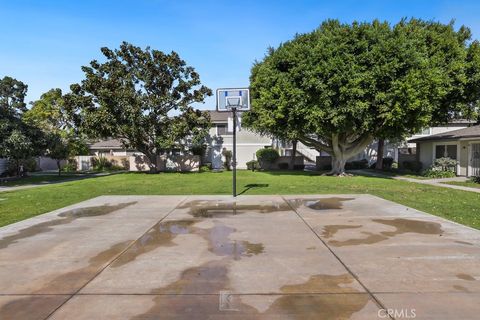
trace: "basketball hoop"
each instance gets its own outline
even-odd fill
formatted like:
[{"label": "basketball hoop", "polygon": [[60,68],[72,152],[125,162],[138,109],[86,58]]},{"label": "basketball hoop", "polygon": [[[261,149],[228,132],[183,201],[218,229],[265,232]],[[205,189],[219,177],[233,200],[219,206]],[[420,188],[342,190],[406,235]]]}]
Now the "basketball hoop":
[{"label": "basketball hoop", "polygon": [[217,99],[217,103],[216,108],[218,112],[232,112],[233,119],[233,141],[232,164],[232,170],[233,180],[232,191],[233,197],[236,197],[236,146],[237,116],[237,112],[242,111],[246,111],[250,109],[250,97],[248,88],[224,88],[220,89],[217,89],[216,93]]}]

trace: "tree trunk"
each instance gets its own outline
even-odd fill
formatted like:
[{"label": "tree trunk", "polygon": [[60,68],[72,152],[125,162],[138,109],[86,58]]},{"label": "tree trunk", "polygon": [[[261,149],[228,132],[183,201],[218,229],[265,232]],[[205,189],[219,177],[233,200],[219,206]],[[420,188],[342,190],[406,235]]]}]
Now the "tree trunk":
[{"label": "tree trunk", "polygon": [[346,160],[343,158],[337,158],[333,156],[332,157],[332,169],[329,175],[333,175],[340,176],[345,175],[345,168]]},{"label": "tree trunk", "polygon": [[294,170],[295,164],[295,160],[297,149],[297,140],[293,140],[292,143],[292,152],[290,162],[290,169],[293,170]]},{"label": "tree trunk", "polygon": [[378,141],[377,154],[377,158],[376,167],[374,167],[378,170],[382,170],[383,168],[383,163],[384,145],[384,139],[379,139]]},{"label": "tree trunk", "polygon": [[152,173],[157,173],[157,154],[153,153],[146,153],[146,155],[150,163],[149,164],[149,172]]},{"label": "tree trunk", "polygon": [[314,147],[316,150],[328,152],[332,158],[332,170],[327,175],[337,175],[341,176],[345,175],[345,165],[348,159],[350,159],[365,149],[373,140],[372,134],[367,133],[356,136],[349,132],[341,134],[337,133],[332,133],[331,138],[327,137],[321,141],[316,140],[310,137],[301,137],[300,141],[308,146]]},{"label": "tree trunk", "polygon": [[58,174],[60,177],[61,173],[61,165],[60,163],[61,161],[57,159],[56,162],[58,170]]}]

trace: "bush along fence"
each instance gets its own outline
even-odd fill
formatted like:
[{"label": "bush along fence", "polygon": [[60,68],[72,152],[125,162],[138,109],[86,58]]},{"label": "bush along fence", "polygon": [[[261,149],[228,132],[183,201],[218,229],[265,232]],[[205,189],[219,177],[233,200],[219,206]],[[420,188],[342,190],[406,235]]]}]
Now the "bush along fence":
[{"label": "bush along fence", "polygon": [[[72,165],[68,168],[73,168],[77,171],[114,171],[119,170],[134,171],[150,171],[150,162],[146,156],[142,155],[136,155],[132,156],[78,156],[71,160]],[[200,167],[200,156],[196,155],[159,155],[157,159],[156,167],[157,171],[187,172],[198,171]]]}]

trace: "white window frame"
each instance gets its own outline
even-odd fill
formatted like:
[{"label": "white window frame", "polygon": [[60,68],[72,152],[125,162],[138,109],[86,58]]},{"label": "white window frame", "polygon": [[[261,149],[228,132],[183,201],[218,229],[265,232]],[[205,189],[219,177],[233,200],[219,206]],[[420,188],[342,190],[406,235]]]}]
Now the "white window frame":
[{"label": "white window frame", "polygon": [[436,150],[436,146],[439,145],[445,145],[443,146],[450,145],[456,145],[457,147],[456,158],[457,163],[456,168],[456,174],[459,175],[460,173],[460,141],[455,141],[451,142],[435,142],[433,143],[432,152],[432,163],[433,165],[436,159],[435,156]]}]

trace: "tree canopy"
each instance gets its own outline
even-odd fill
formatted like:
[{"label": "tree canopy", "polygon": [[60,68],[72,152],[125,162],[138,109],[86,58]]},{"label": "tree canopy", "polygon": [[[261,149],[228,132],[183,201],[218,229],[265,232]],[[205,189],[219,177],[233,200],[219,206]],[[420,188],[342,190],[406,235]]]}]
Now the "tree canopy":
[{"label": "tree canopy", "polygon": [[23,121],[22,117],[27,109],[24,100],[28,89],[27,85],[20,81],[10,77],[6,76],[0,80],[0,157],[5,157],[13,160],[17,167],[17,172],[21,160],[27,159],[32,156],[39,155],[43,150],[45,142],[41,131],[34,126],[28,124]]},{"label": "tree canopy", "polygon": [[343,174],[346,161],[363,150],[375,138],[405,137],[435,123],[443,123],[456,115],[471,116],[479,99],[480,52],[478,41],[470,42],[471,35],[469,29],[462,26],[456,31],[452,22],[446,25],[436,22],[413,19],[401,21],[393,26],[386,22],[377,21],[347,24],[334,20],[325,21],[319,28],[310,33],[296,35],[294,39],[271,49],[263,60],[255,62],[251,74],[252,109],[245,118],[244,123],[257,131],[278,134],[278,130],[292,131],[299,141],[318,150],[327,151],[332,157],[333,174]]},{"label": "tree canopy", "polygon": [[123,41],[119,49],[100,48],[106,60],[102,63],[94,60],[87,66],[82,67],[86,78],[80,83],[71,85],[71,93],[65,95],[65,105],[77,126],[90,136],[104,138],[111,137],[120,138],[125,146],[139,150],[150,159],[152,170],[155,170],[157,155],[164,150],[179,147],[184,139],[199,140],[206,134],[210,123],[208,114],[195,109],[190,105],[203,102],[206,95],[211,95],[211,90],[201,84],[198,73],[174,52],[168,54],[150,48],[142,49]]}]

